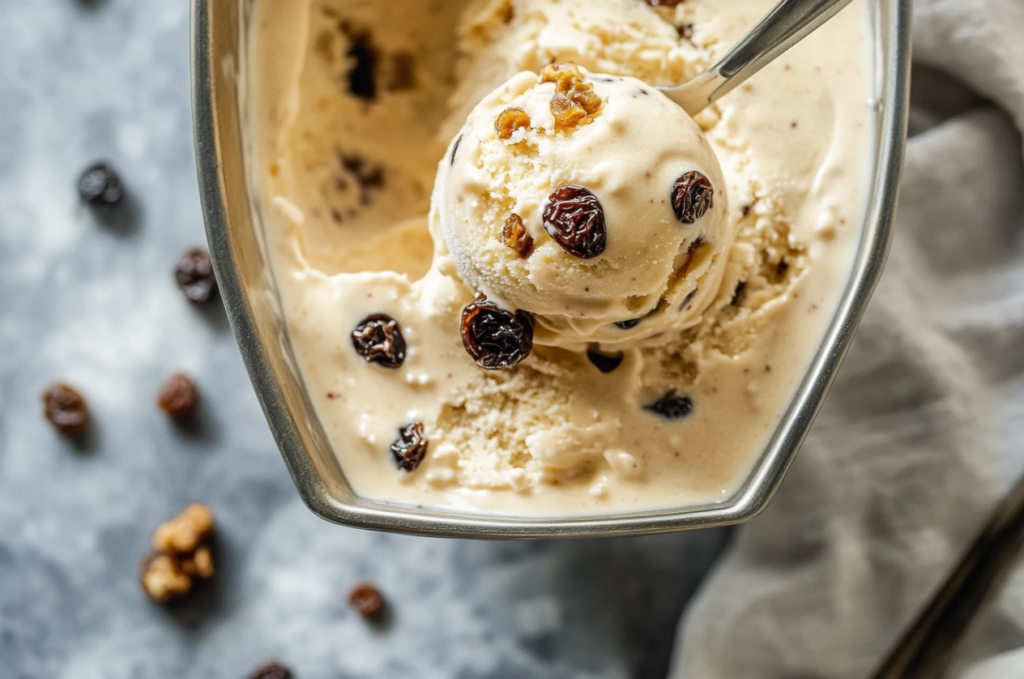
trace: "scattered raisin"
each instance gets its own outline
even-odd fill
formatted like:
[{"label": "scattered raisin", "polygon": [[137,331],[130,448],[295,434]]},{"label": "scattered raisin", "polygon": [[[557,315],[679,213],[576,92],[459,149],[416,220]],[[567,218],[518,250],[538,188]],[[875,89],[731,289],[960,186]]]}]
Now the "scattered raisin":
[{"label": "scattered raisin", "polygon": [[643,319],[638,318],[614,323],[615,326],[623,330],[629,330],[634,328],[638,326]]},{"label": "scattered raisin", "polygon": [[546,231],[565,251],[574,256],[584,259],[594,258],[602,254],[606,247],[606,227],[603,209],[596,195],[584,187],[576,185],[570,185],[556,189],[549,197],[543,211],[543,222]]},{"label": "scattered raisin", "polygon": [[84,398],[79,392],[69,385],[62,383],[58,383],[47,388],[43,395],[44,411],[46,418],[61,434],[71,437],[80,435],[87,428],[90,418],[88,407]]},{"label": "scattered raisin", "polygon": [[534,247],[534,240],[527,232],[521,218],[518,214],[512,213],[503,225],[502,234],[502,243],[516,251],[521,258],[529,258],[533,251]]},{"label": "scattered raisin", "polygon": [[293,675],[290,669],[279,662],[275,661],[268,661],[263,665],[256,669],[248,675],[247,679],[293,679]]},{"label": "scattered raisin", "polygon": [[531,122],[529,115],[523,109],[517,108],[508,108],[501,112],[497,118],[495,124],[495,130],[499,138],[503,140],[509,140],[515,132],[520,129],[529,129]]},{"label": "scattered raisin", "polygon": [[190,302],[198,304],[208,301],[217,291],[217,284],[210,256],[207,251],[201,248],[193,248],[184,253],[176,264],[175,277],[180,288]]},{"label": "scattered raisin", "polygon": [[404,362],[406,354],[406,343],[399,324],[396,320],[385,314],[374,314],[369,316],[358,325],[351,333],[351,337],[354,348],[367,362],[375,363],[383,367],[395,369],[401,367]]},{"label": "scattered raisin", "polygon": [[198,393],[195,383],[186,375],[179,373],[171,376],[163,385],[158,396],[158,404],[161,410],[171,417],[177,419],[184,418],[193,412],[198,401]]},{"label": "scattered raisin", "polygon": [[415,422],[399,429],[399,438],[391,444],[390,449],[399,467],[408,472],[413,472],[419,467],[428,451],[429,443],[425,435],[424,425],[420,422]]},{"label": "scattered raisin", "polygon": [[550,108],[558,128],[569,128],[579,125],[586,118],[599,110],[602,102],[594,91],[592,83],[587,83],[578,67],[570,64],[550,65],[541,71],[541,83],[554,82],[556,87],[550,104]]},{"label": "scattered raisin", "polygon": [[449,162],[450,166],[454,164],[456,157],[458,151],[462,141],[463,137],[461,134],[456,140],[453,145]]},{"label": "scattered raisin", "polygon": [[694,405],[690,397],[684,395],[680,395],[673,391],[668,393],[662,398],[650,405],[644,406],[644,409],[661,416],[669,420],[681,420],[685,418],[693,411]]},{"label": "scattered raisin", "polygon": [[97,162],[86,169],[80,176],[78,182],[78,190],[83,201],[95,205],[104,205],[111,206],[117,204],[123,198],[123,190],[119,176],[107,162]]},{"label": "scattered raisin", "polygon": [[733,295],[729,304],[734,306],[738,304],[745,292],[747,285],[747,281],[740,281],[735,288]]},{"label": "scattered raisin", "polygon": [[358,613],[364,618],[371,619],[377,617],[382,611],[384,607],[384,599],[378,588],[371,584],[367,583],[362,583],[353,588],[349,595],[349,601]]},{"label": "scattered raisin", "polygon": [[685,2],[685,0],[644,0],[647,4],[653,7],[664,7],[673,8]]},{"label": "scattered raisin", "polygon": [[342,27],[351,43],[346,55],[351,61],[352,65],[347,74],[349,92],[356,97],[368,101],[374,101],[377,96],[377,75],[379,63],[379,54],[368,31],[357,31],[346,25]]},{"label": "scattered raisin", "polygon": [[464,345],[467,351],[479,366],[487,370],[498,370],[512,367],[520,363],[528,357],[532,351],[533,345],[534,323],[531,315],[523,311],[510,312],[501,309],[482,295],[463,310],[461,321],[461,332]]},{"label": "scattered raisin", "polygon": [[714,190],[710,181],[706,176],[697,171],[691,171],[682,175],[673,183],[671,194],[671,200],[674,212],[678,220],[684,224],[693,224],[705,215],[707,211],[713,207]]},{"label": "scattered raisin", "polygon": [[621,351],[613,354],[607,354],[601,353],[591,348],[587,353],[588,358],[595,367],[602,373],[607,374],[612,372],[617,369],[624,359],[624,355]]}]

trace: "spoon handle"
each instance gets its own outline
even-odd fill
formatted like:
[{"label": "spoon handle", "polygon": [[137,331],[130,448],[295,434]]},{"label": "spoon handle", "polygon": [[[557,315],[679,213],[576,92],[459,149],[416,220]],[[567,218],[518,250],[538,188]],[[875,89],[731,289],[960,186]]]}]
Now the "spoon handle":
[{"label": "spoon handle", "polygon": [[829,20],[852,0],[783,0],[766,16],[716,65],[683,85],[663,89],[664,93],[681,106],[692,116],[730,91]]}]

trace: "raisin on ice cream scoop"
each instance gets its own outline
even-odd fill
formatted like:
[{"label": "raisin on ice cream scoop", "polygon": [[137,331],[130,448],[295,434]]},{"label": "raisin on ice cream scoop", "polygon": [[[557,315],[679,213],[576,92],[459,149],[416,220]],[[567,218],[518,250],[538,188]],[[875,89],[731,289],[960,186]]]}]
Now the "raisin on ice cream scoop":
[{"label": "raisin on ice cream scoop", "polygon": [[716,294],[733,237],[722,170],[713,151],[696,123],[676,104],[640,80],[593,74],[571,65],[555,65],[538,74],[521,72],[476,105],[456,139],[459,148],[440,164],[437,191],[438,225],[457,274],[469,287],[509,313],[528,312],[536,322],[534,343],[578,350],[595,343],[609,348],[656,342],[696,323]]}]

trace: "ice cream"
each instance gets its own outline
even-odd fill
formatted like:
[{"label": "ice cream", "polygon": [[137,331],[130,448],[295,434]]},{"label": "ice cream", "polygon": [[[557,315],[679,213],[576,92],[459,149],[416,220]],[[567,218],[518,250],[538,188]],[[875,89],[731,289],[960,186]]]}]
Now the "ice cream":
[{"label": "ice cream", "polygon": [[[450,252],[462,281],[501,306],[529,311],[537,321],[536,343],[581,351],[594,342],[609,350],[637,344],[642,340],[670,341],[671,335],[695,324],[715,296],[733,238],[727,208],[726,185],[717,158],[700,129],[681,108],[652,87],[635,78],[595,75],[568,66],[518,74],[475,107],[450,150],[448,163],[441,163],[437,180],[440,233]],[[571,99],[559,92],[576,87],[591,97],[593,112],[572,112]]]},{"label": "ice cream", "polygon": [[[692,120],[666,104],[652,88],[685,80],[713,63],[774,5],[774,0],[694,0],[656,8],[641,0],[465,0],[431,3],[354,0],[260,0],[254,14],[249,65],[250,171],[292,349],[325,433],[356,493],[376,500],[470,512],[560,516],[637,511],[717,502],[733,492],[759,456],[811,360],[849,275],[868,191],[872,122],[867,5],[860,0],[773,65]],[[561,75],[544,73],[552,65],[578,68],[581,84],[564,84],[570,101],[554,102]],[[681,221],[673,200],[680,180],[691,212]],[[595,237],[595,203],[601,206],[605,239]]]}]

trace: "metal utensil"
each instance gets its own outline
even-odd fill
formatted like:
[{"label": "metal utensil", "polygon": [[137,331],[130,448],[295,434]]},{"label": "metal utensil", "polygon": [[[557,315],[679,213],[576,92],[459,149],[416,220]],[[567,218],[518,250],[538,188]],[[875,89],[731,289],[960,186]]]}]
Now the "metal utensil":
[{"label": "metal utensil", "polygon": [[692,116],[742,83],[825,23],[847,5],[852,0],[783,0],[760,22],[716,65],[682,85],[661,87],[661,91],[678,104]]},{"label": "metal utensil", "polygon": [[946,673],[955,658],[957,647],[973,621],[1004,584],[1024,547],[1024,475],[1022,475],[996,508],[963,557],[876,671],[870,679],[938,679]]}]

